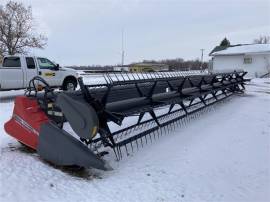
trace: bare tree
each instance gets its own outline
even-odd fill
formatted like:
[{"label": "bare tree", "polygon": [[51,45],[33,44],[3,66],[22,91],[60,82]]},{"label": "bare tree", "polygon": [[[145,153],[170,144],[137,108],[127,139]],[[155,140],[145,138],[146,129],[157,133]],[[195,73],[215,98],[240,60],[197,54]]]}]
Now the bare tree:
[{"label": "bare tree", "polygon": [[254,42],[256,44],[265,44],[270,43],[270,36],[268,36],[264,35],[266,36],[261,36],[257,39],[254,39],[253,43]]},{"label": "bare tree", "polygon": [[30,48],[42,48],[46,45],[47,39],[44,35],[37,33],[35,27],[34,20],[32,16],[32,10],[31,6],[26,7],[21,3],[10,1],[4,6],[0,6],[0,54],[8,54],[13,55],[17,53],[27,53]]},{"label": "bare tree", "polygon": [[2,44],[0,42],[0,60],[1,62],[1,58],[4,54],[4,48]]}]

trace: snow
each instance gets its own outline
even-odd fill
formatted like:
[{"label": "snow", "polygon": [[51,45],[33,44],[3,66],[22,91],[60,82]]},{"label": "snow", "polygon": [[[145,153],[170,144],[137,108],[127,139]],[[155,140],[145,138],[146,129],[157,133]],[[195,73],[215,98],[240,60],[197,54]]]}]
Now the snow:
[{"label": "snow", "polygon": [[152,144],[134,153],[129,157],[118,162],[111,156],[105,158],[115,170],[106,172],[92,169],[77,171],[55,167],[41,160],[37,154],[27,151],[17,141],[6,135],[2,125],[11,117],[13,105],[11,97],[24,92],[0,92],[0,201],[31,201],[73,201],[147,201],[198,202],[202,201],[245,202],[270,202],[270,79],[254,79],[249,84],[245,94],[235,96],[224,102],[216,105],[198,118],[193,120],[184,127],[179,128],[163,136]]},{"label": "snow", "polygon": [[270,44],[250,44],[248,45],[244,45],[232,47],[228,47],[227,49],[220,51],[216,52],[212,54],[213,56],[218,55],[227,55],[244,54],[259,53],[264,54],[262,53],[270,54]]}]

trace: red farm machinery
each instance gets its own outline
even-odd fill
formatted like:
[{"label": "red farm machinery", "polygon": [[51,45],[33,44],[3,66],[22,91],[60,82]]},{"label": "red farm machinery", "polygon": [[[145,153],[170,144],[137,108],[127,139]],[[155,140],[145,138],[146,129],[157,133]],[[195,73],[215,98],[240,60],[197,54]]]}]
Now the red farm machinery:
[{"label": "red farm machinery", "polygon": [[[245,79],[246,72],[236,71],[225,73],[199,73],[195,74],[179,72],[129,73],[108,73],[103,75],[104,83],[86,85],[82,78],[78,78],[79,90],[69,92],[55,91],[41,77],[36,77],[31,80],[25,95],[16,97],[14,109],[12,117],[5,125],[6,132],[23,144],[37,151],[41,158],[56,165],[67,166],[74,165],[82,167],[106,170],[111,168],[101,157],[109,152],[113,152],[118,160],[129,154],[135,150],[155,140],[167,130],[173,129],[189,118],[196,115],[204,109],[233,95],[244,91]],[[63,126],[68,123],[73,132],[63,129]],[[43,91],[38,91],[36,83],[43,85]]]}]

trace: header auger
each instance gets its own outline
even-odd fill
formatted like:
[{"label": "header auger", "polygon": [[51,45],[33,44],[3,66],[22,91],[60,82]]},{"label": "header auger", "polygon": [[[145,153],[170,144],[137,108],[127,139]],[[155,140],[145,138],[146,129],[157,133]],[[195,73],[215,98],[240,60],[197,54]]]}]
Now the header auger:
[{"label": "header auger", "polygon": [[[86,85],[81,78],[77,79],[81,89],[73,92],[56,92],[42,79],[38,77],[33,78],[25,95],[16,97],[14,110],[12,118],[5,125],[6,132],[22,143],[36,150],[42,158],[54,164],[67,166],[72,165],[107,170],[111,168],[101,157],[111,149],[118,160],[123,158],[124,153],[128,154],[151,142],[169,129],[175,128],[181,120],[186,123],[188,117],[197,116],[196,113],[236,93],[243,92],[245,83],[244,77],[246,72],[235,72],[211,74],[207,73],[200,73],[196,74],[175,72],[151,73],[138,74],[134,73],[107,74],[103,75],[104,82],[100,84]],[[36,82],[42,83],[45,92],[38,92],[36,88]],[[68,122],[73,131],[63,129],[63,124]]]}]

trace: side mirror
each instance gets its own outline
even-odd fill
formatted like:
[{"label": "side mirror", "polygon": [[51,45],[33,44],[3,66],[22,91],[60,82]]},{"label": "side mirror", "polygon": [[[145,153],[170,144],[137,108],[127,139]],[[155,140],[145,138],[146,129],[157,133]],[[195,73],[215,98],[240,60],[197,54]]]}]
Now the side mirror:
[{"label": "side mirror", "polygon": [[60,68],[59,64],[56,64],[55,68],[54,66],[54,70],[56,70],[56,71],[60,69]]}]

